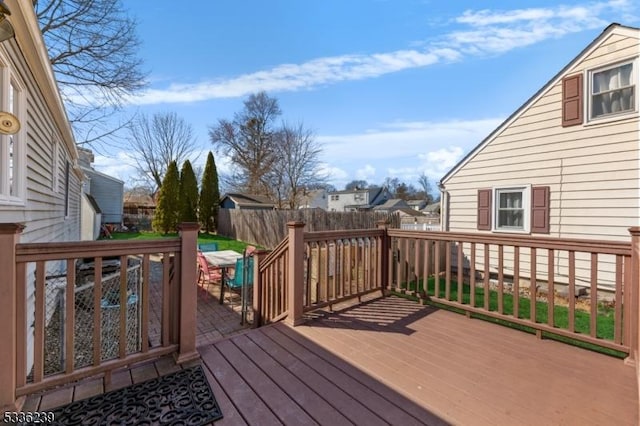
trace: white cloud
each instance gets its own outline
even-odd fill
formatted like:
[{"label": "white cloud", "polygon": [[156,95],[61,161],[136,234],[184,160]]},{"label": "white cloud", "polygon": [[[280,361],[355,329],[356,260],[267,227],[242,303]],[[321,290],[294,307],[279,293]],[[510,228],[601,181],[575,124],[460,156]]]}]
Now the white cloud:
[{"label": "white cloud", "polygon": [[418,156],[422,163],[421,167],[426,175],[435,179],[439,179],[458,163],[463,156],[465,151],[460,146],[451,146],[449,147],[440,149],[422,154]]},{"label": "white cloud", "polygon": [[[464,154],[472,149],[502,122],[501,118],[479,120],[454,120],[439,122],[420,121],[387,123],[381,124],[379,129],[370,129],[357,134],[335,135],[321,135],[317,138],[324,145],[323,158],[324,162],[345,170],[356,170],[351,173],[344,172],[339,179],[329,176],[329,181],[339,188],[343,188],[343,184],[354,179],[366,180],[370,183],[381,183],[387,177],[396,177],[408,183],[416,183],[419,176],[424,173],[434,181],[439,180]],[[354,164],[365,164],[358,170]]]},{"label": "white cloud", "polygon": [[124,181],[126,186],[131,186],[135,180],[137,173],[135,166],[136,162],[131,153],[120,151],[113,155],[107,156],[96,154],[95,153],[93,166],[97,171],[117,178]]},{"label": "white cloud", "polygon": [[485,9],[476,11],[467,10],[449,24],[464,27],[460,29],[453,29],[435,41],[425,44],[422,49],[404,49],[388,52],[364,54],[350,54],[317,58],[298,64],[283,64],[267,69],[228,78],[224,78],[193,84],[172,84],[165,88],[154,88],[129,99],[130,103],[138,105],[197,102],[211,99],[239,97],[261,90],[276,92],[305,90],[334,83],[372,78],[409,69],[423,67],[444,61],[458,61],[469,55],[497,54],[568,34],[590,29],[603,27],[608,23],[633,12],[633,6],[629,0],[611,0],[591,3],[583,6],[569,6],[559,5],[552,7],[497,11]]},{"label": "white cloud", "polygon": [[400,158],[410,158],[417,159],[417,155],[424,152],[426,147],[449,145],[461,146],[470,149],[478,143],[502,122],[501,118],[467,120],[453,120],[441,122],[400,122],[384,124],[380,129],[373,129],[357,134],[335,135],[321,135],[317,138],[324,148],[323,154],[327,162],[333,164],[337,161],[354,162],[362,162],[366,161],[373,166],[370,160],[385,160],[389,161]]},{"label": "white cloud", "polygon": [[320,175],[325,177],[329,183],[331,183],[338,188],[342,188],[348,181],[349,175],[345,170],[339,167],[333,166],[327,163],[321,162],[319,167],[319,171]]},{"label": "white cloud", "polygon": [[395,168],[390,166],[387,170],[389,177],[396,177],[405,182],[416,182],[423,173],[433,181],[438,181],[463,157],[465,150],[458,146],[450,146],[425,153],[421,153],[416,156],[418,161],[409,166]]},{"label": "white cloud", "polygon": [[371,165],[370,164],[366,164],[363,168],[358,169],[356,172],[356,178],[359,180],[364,180],[366,181],[371,178],[375,176],[376,169]]}]

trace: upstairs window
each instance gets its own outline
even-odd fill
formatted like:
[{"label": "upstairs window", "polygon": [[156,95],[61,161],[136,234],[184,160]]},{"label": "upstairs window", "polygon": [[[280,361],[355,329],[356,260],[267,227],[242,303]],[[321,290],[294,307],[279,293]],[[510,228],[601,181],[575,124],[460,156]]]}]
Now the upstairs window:
[{"label": "upstairs window", "polygon": [[590,115],[590,119],[598,119],[636,111],[636,92],[634,62],[628,62],[607,68],[596,70],[590,72],[590,97],[589,101]]},{"label": "upstairs window", "polygon": [[331,199],[332,201],[336,201],[339,200],[339,195],[331,195]]}]

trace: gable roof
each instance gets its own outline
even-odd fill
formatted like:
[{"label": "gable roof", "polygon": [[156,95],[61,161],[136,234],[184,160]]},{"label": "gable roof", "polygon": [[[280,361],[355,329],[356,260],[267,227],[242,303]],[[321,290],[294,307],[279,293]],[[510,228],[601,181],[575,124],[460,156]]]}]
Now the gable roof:
[{"label": "gable roof", "polygon": [[373,209],[376,210],[397,210],[401,208],[408,208],[409,206],[405,200],[400,199],[396,198],[397,199],[390,199],[383,203],[383,204],[375,206]]},{"label": "gable roof", "polygon": [[382,189],[382,187],[374,187],[372,188],[365,188],[349,189],[330,192],[327,193],[330,195],[355,194],[361,194],[368,193],[370,198],[373,196],[377,195]]},{"label": "gable roof", "polygon": [[427,205],[422,210],[421,208],[420,212],[427,213],[439,213],[440,209],[440,203],[438,202]]},{"label": "gable roof", "polygon": [[444,185],[448,179],[474,157],[506,128],[522,114],[536,101],[553,86],[575,65],[581,61],[587,56],[607,38],[612,34],[621,34],[632,37],[640,38],[640,28],[626,26],[616,23],[612,23],[603,30],[601,34],[597,37],[573,59],[522,105],[505,120],[492,132],[454,166],[440,179],[439,185]]},{"label": "gable roof", "polygon": [[231,199],[236,205],[241,206],[247,207],[252,206],[266,206],[264,205],[275,207],[275,205],[268,197],[260,195],[237,193],[227,193],[222,197],[221,202],[226,198]]},{"label": "gable roof", "polygon": [[401,216],[422,217],[424,216],[424,214],[414,209],[407,207],[403,208],[401,208],[394,210],[394,213],[398,213]]}]

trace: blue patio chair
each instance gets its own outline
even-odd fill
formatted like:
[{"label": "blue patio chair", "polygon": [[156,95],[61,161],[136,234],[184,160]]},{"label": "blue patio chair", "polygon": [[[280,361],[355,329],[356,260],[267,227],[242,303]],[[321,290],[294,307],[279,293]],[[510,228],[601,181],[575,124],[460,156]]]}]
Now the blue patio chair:
[{"label": "blue patio chair", "polygon": [[[221,290],[221,296],[220,303],[223,303],[225,289],[231,293],[232,292],[240,295],[243,306],[246,302],[246,299],[249,294],[252,294],[251,289],[253,285],[253,276],[254,272],[253,267],[254,264],[253,257],[243,257],[236,260],[235,271],[233,276],[224,276],[223,283]],[[242,295],[243,285],[245,290],[245,296]],[[230,304],[232,304],[232,299],[229,297]]]},{"label": "blue patio chair", "polygon": [[215,241],[210,243],[202,243],[198,244],[198,250],[202,252],[207,252],[218,251],[218,245]]}]

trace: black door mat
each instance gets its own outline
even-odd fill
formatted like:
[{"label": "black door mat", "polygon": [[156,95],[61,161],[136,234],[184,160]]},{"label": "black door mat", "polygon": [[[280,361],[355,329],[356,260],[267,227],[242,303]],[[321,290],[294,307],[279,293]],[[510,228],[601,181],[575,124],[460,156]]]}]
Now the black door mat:
[{"label": "black door mat", "polygon": [[205,425],[223,417],[201,366],[196,366],[161,377],[62,406],[52,410],[55,416],[54,424],[61,425]]}]

